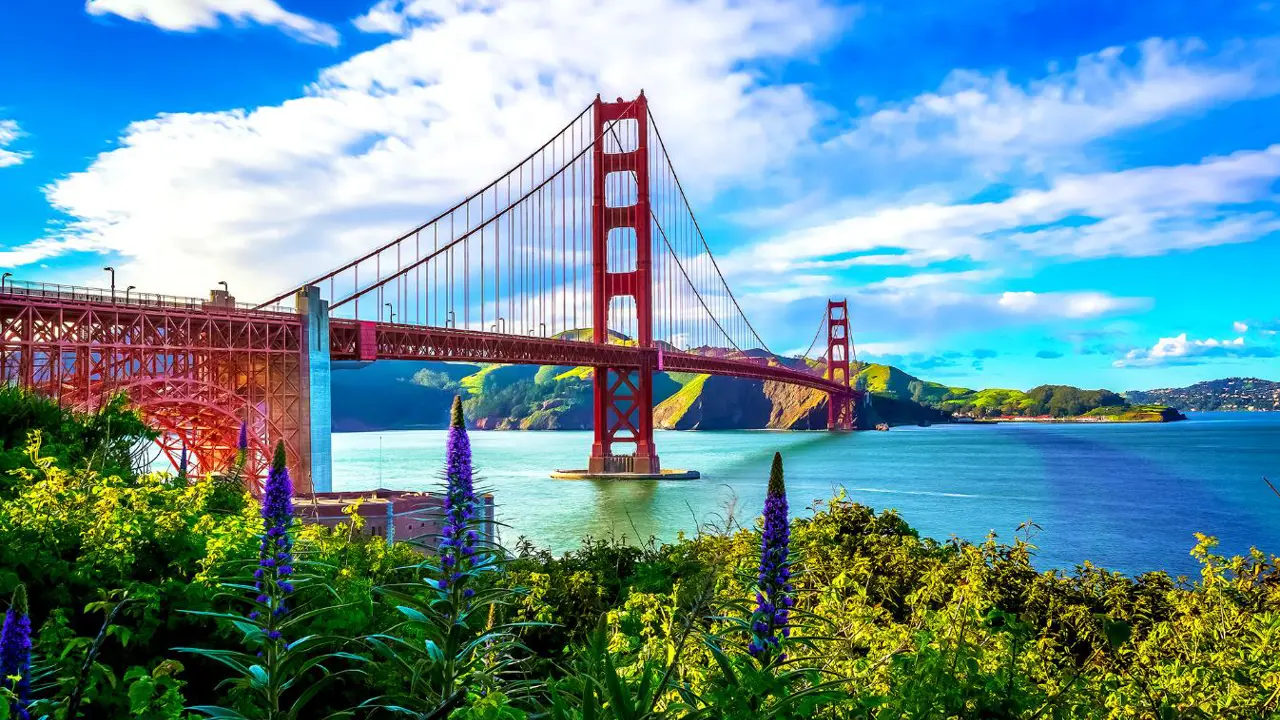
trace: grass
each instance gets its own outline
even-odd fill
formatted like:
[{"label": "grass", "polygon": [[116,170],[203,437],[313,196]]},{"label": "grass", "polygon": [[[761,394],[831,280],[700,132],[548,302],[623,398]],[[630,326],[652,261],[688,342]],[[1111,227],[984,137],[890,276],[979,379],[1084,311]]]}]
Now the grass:
[{"label": "grass", "polygon": [[694,403],[701,395],[704,384],[710,375],[700,373],[684,384],[680,389],[665,400],[655,410],[655,414],[661,412],[665,424],[672,426],[679,422],[690,409]]}]

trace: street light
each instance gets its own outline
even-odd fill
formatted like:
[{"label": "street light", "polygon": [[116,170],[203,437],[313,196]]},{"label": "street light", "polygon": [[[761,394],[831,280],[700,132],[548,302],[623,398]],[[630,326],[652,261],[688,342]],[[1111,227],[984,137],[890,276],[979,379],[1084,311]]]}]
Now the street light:
[{"label": "street light", "polygon": [[0,292],[3,292],[5,282],[9,277],[13,277],[11,272],[4,272],[3,275],[0,275]]},{"label": "street light", "polygon": [[229,290],[228,283],[225,281],[220,281],[216,284],[218,284],[222,285],[225,294],[226,293],[229,297]]},{"label": "street light", "polygon": [[111,279],[111,298],[114,303],[115,297],[115,271],[114,267],[108,266],[103,268],[103,270],[110,273]]},{"label": "street light", "polygon": [[125,301],[127,303],[129,302],[129,298],[130,292],[136,288],[136,286],[131,285],[126,288]]},{"label": "street light", "polygon": [[394,323],[395,315],[394,309],[392,303],[388,302],[383,304],[388,308],[390,316],[389,322]]}]

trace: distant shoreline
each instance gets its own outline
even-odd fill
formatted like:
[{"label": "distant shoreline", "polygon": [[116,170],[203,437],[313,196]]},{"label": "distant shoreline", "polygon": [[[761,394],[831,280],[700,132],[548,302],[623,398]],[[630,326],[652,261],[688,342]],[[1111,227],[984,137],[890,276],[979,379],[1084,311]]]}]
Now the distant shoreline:
[{"label": "distant shoreline", "polygon": [[961,419],[953,420],[951,424],[988,424],[1011,423],[1058,424],[1122,424],[1145,423],[1160,423],[1175,422],[1187,419],[1185,415],[1174,418],[1168,418],[1158,415],[1144,414],[1137,417],[1127,418],[1118,416],[1092,417],[1079,416],[1066,418],[1044,417],[1030,417],[1008,416],[978,419]]}]

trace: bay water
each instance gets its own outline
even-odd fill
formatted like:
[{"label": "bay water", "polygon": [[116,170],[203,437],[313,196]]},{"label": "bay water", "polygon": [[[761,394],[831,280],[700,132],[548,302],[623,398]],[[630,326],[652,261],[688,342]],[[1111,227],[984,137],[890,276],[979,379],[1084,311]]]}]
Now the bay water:
[{"label": "bay water", "polygon": [[[1007,542],[1024,520],[1036,523],[1037,567],[1070,569],[1083,561],[1131,574],[1157,569],[1180,575],[1197,571],[1190,554],[1196,531],[1217,537],[1226,554],[1244,553],[1252,546],[1280,554],[1280,500],[1262,480],[1267,475],[1280,486],[1280,413],[1192,413],[1187,421],[1163,424],[1052,424],[940,425],[855,433],[751,431],[713,432],[658,432],[656,439],[663,467],[698,469],[701,480],[620,482],[550,479],[549,471],[584,467],[591,443],[591,432],[470,432],[479,484],[494,493],[504,544],[511,548],[520,536],[558,553],[577,547],[585,536],[669,541],[706,523],[723,526],[730,519],[750,528],[761,511],[773,452],[782,451],[792,514],[808,514],[813,500],[827,500],[842,490],[849,499],[881,509],[894,508],[921,534],[943,540],[952,536],[977,541],[993,530]],[[334,490],[438,488],[446,431],[386,431],[334,434]]]}]

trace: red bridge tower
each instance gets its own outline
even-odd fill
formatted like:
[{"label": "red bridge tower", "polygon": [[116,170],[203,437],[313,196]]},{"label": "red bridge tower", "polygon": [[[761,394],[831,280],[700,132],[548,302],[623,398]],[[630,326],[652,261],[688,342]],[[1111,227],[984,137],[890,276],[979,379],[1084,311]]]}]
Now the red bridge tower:
[{"label": "red bridge tower", "polygon": [[[641,350],[655,349],[652,333],[652,299],[648,121],[647,102],[642,90],[636,100],[605,103],[597,96],[593,106],[594,123],[592,214],[593,343],[609,343],[609,310],[614,297],[631,297],[634,302],[637,335],[633,339]],[[639,368],[599,366],[594,367],[594,440],[588,467],[589,473],[661,473],[653,437],[652,382],[657,352],[640,352]],[[635,445],[632,455],[616,453],[615,443]],[[634,258],[634,267],[617,269],[618,262]],[[610,244],[617,251],[611,262]]]},{"label": "red bridge tower", "polygon": [[[827,324],[828,334],[826,379],[847,387],[851,387],[850,364],[850,337],[848,323],[847,299],[838,301],[829,300],[827,312]],[[855,421],[853,396],[852,392],[843,394],[830,393],[828,397],[828,430],[852,430]]]}]

